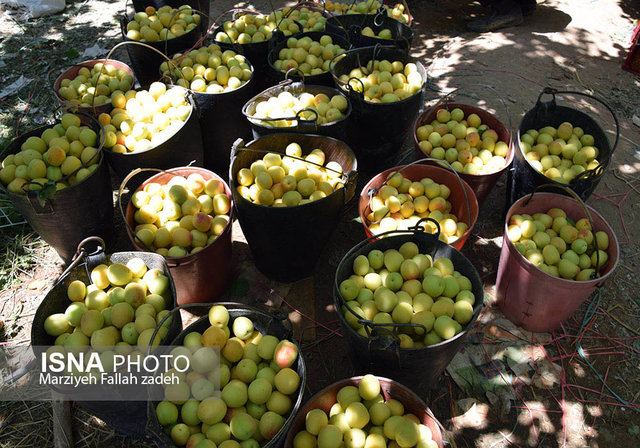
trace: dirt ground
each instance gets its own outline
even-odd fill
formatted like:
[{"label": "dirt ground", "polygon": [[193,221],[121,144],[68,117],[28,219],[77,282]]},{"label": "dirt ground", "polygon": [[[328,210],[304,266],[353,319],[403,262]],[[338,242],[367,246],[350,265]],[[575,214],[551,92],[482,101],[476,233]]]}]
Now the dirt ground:
[{"label": "dirt ground", "polygon": [[[463,354],[484,358],[474,365],[489,365],[510,378],[506,386],[495,390],[462,388],[451,373],[442,376],[423,397],[460,447],[502,448],[510,446],[592,448],[640,445],[640,305],[639,284],[640,226],[636,220],[640,210],[640,129],[631,122],[635,113],[640,115],[640,77],[622,70],[635,20],[640,17],[640,5],[632,0],[549,0],[539,3],[536,12],[520,26],[480,35],[466,31],[464,21],[482,12],[480,5],[462,0],[409,1],[415,35],[412,54],[420,59],[430,75],[425,104],[432,104],[445,93],[459,88],[456,100],[485,107],[515,130],[525,112],[532,108],[542,87],[587,92],[606,100],[619,119],[620,137],[608,170],[588,203],[601,213],[616,231],[621,251],[617,270],[602,289],[594,316],[582,325],[590,300],[555,334],[527,334],[503,322],[499,311],[491,305],[501,245],[507,176],[503,177],[481,208],[479,219],[463,251],[476,267],[485,284],[487,306],[469,337]],[[101,0],[90,2],[68,2],[64,13],[28,21],[6,13],[0,17],[0,92],[23,76],[30,79],[23,87],[6,95],[0,93],[0,150],[19,133],[51,120],[56,106],[51,90],[52,81],[63,67],[89,58],[84,50],[94,47],[100,57],[121,38],[117,22],[125,2]],[[331,290],[335,270],[346,251],[365,236],[357,218],[357,205],[354,199],[347,207],[333,237],[322,254],[315,276],[292,284],[270,283],[256,273],[238,222],[234,226],[234,271],[237,278],[262,286],[243,295],[237,287],[224,298],[252,303],[262,302],[288,310],[309,366],[306,397],[338,379],[357,373],[341,338]],[[5,255],[0,271],[0,318],[3,323],[2,347],[29,342],[30,318],[63,266],[55,253],[24,225],[0,228],[0,247]],[[0,403],[0,447],[28,447],[51,444],[51,410],[47,403]],[[75,446],[148,446],[121,436],[77,407],[74,411]],[[605,109],[576,95],[562,94],[557,101],[593,115],[613,143],[615,136],[614,121]],[[225,0],[211,2],[212,18],[233,6],[271,11],[272,1],[239,2]],[[522,371],[508,361],[498,346],[516,345],[532,355]],[[113,250],[130,249],[120,218],[116,216],[118,240]],[[1,196],[0,206],[14,223],[20,220]],[[358,192],[373,173],[361,173]],[[577,354],[579,342],[586,351],[588,363]],[[403,151],[411,149],[412,141],[407,138]],[[116,55],[126,61],[126,51]],[[482,373],[491,378],[490,368]]]}]

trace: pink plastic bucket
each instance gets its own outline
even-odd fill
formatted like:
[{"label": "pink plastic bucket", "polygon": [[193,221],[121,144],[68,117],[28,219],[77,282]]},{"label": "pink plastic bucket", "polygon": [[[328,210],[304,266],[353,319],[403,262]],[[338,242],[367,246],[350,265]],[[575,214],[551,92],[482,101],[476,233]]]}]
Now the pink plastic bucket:
[{"label": "pink plastic bucket", "polygon": [[496,288],[497,302],[506,317],[514,323],[529,331],[538,332],[550,331],[558,327],[573,314],[576,310],[611,274],[617,265],[619,257],[619,245],[614,231],[600,214],[590,207],[586,206],[593,221],[594,231],[604,231],[609,236],[608,262],[600,271],[601,276],[597,279],[586,281],[567,280],[550,275],[537,268],[524,257],[507,237],[507,229],[509,221],[514,214],[526,214],[545,213],[552,207],[563,209],[569,217],[575,220],[583,218],[585,214],[580,204],[574,198],[554,193],[536,193],[519,199],[511,206],[506,217],[505,230],[499,265]]}]

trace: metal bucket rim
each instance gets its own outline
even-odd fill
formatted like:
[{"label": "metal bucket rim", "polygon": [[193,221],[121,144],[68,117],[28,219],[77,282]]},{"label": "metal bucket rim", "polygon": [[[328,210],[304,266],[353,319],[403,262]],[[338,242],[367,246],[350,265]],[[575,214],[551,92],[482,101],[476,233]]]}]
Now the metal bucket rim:
[{"label": "metal bucket rim", "polygon": [[[200,172],[204,171],[213,175],[218,180],[222,181],[225,188],[229,193],[230,205],[229,219],[223,231],[218,235],[214,241],[204,246],[201,250],[194,253],[190,253],[182,257],[163,257],[169,267],[173,267],[183,265],[196,260],[201,252],[211,249],[218,239],[230,233],[233,226],[234,212],[234,199],[231,190],[224,179],[215,173],[203,167],[177,167],[165,170],[165,172],[156,174],[143,181],[141,185],[135,191],[140,191],[144,186],[153,181],[153,179],[161,176],[166,173],[170,173],[177,170],[194,170],[194,172]],[[132,234],[132,226],[127,222],[127,234],[131,242],[138,251],[145,252],[149,252],[149,250],[139,246]],[[125,220],[127,212],[130,208],[134,208],[131,198],[127,204],[127,208],[125,212]]]},{"label": "metal bucket rim", "polygon": [[[64,70],[56,79],[53,86],[53,91],[55,96],[62,104],[66,104],[69,101],[59,96],[58,92],[61,82],[65,79],[72,79],[67,75],[76,67],[80,67],[93,68],[98,63],[106,64],[115,62],[125,67],[119,67],[127,71],[127,73],[133,77],[132,88],[135,83],[135,75],[132,68],[124,62],[113,58],[104,58],[102,59],[92,59],[76,63]],[[88,111],[104,106],[112,106],[112,101],[110,97],[109,100],[101,105],[83,106],[77,106],[77,110],[81,112]]]},{"label": "metal bucket rim", "polygon": [[[576,286],[596,286],[607,279],[615,270],[619,262],[620,254],[619,242],[613,229],[606,219],[597,211],[592,207],[585,203],[588,211],[602,220],[606,227],[607,233],[614,238],[609,238],[609,249],[611,249],[613,243],[614,250],[613,257],[607,252],[609,259],[605,265],[606,267],[613,258],[614,262],[607,272],[595,279],[583,281],[571,280],[553,276],[543,271],[526,259],[515,247],[514,243],[507,237],[507,233],[510,219],[516,206],[521,207],[523,203],[531,198],[531,194],[527,194],[514,202],[509,209],[506,216],[504,229],[503,242],[513,254],[514,250],[519,256],[520,265],[528,269],[529,265],[534,270],[543,274],[549,278],[549,280],[558,281],[567,286],[571,285]],[[549,197],[549,203],[554,204],[553,198],[577,202],[575,199],[561,194],[549,192],[536,192],[535,195],[540,195]]]},{"label": "metal bucket rim", "polygon": [[[541,172],[531,165],[531,161],[526,158],[521,145],[521,140],[524,118],[528,115],[535,112],[538,106],[534,106],[534,107],[525,112],[517,128],[517,139],[513,141],[515,148],[513,149],[519,151],[523,159],[527,162],[527,166],[537,173],[544,177],[550,183],[565,187],[569,187],[573,184],[575,184],[574,180],[581,178],[577,177],[567,184],[556,181],[547,177]],[[566,109],[582,115],[593,123],[596,128],[601,131],[604,137],[605,147],[609,153],[607,162],[599,162],[599,166],[607,167],[611,160],[615,147],[612,148],[611,143],[603,127],[591,116],[585,112],[576,108],[564,105],[556,105],[555,110],[561,112]],[[594,171],[593,179],[598,179],[602,178],[605,172],[604,168],[600,174],[597,173],[597,168],[585,171]]]},{"label": "metal bucket rim", "polygon": [[[291,6],[284,6],[280,8],[276,9],[276,11],[283,11],[283,13],[285,9],[299,10],[303,8],[315,7],[316,8],[315,12],[317,12],[326,19],[328,19],[334,16],[330,11],[324,8],[322,3],[317,3],[317,6],[308,4],[311,3],[316,3],[312,0],[306,1],[302,0],[296,4]],[[309,10],[314,11],[313,8]]]},{"label": "metal bucket rim", "polygon": [[[460,338],[465,338],[470,331],[477,320],[484,307],[484,296],[479,300],[475,300],[473,307],[474,311],[471,319],[462,330],[461,332],[450,338],[428,346],[408,348],[398,347],[400,351],[419,350],[432,350],[443,346]],[[339,290],[334,290],[334,302],[342,325],[362,342],[367,343],[372,339],[362,336],[347,323],[340,302],[346,302]],[[475,268],[466,256],[458,249],[439,240],[435,240],[435,246],[447,246],[459,253],[469,265],[475,270]],[[413,235],[409,232],[403,235],[396,235],[387,237],[384,239],[403,238],[407,236],[421,237],[426,234],[413,233]],[[365,249],[372,244],[373,244],[381,239],[374,239],[369,242],[351,255],[363,254]],[[340,269],[346,262],[346,253],[337,265],[334,283],[337,283],[337,276]],[[480,279],[481,286],[483,286],[481,277]]]},{"label": "metal bucket rim", "polygon": [[[274,30],[272,33],[272,37],[263,41],[259,42],[252,42],[243,44],[238,42],[224,42],[215,40],[215,35],[220,32],[226,33],[224,30],[223,26],[217,26],[211,34],[213,37],[213,43],[220,46],[227,45],[225,46],[231,47],[239,45],[241,49],[242,48],[254,49],[258,49],[264,46],[268,47],[276,34]],[[295,33],[290,36],[284,36],[287,37],[291,37],[298,33]]]},{"label": "metal bucket rim", "polygon": [[[404,0],[398,0],[398,3],[403,5],[409,21],[405,25],[409,26],[413,23],[414,17],[409,9],[407,2]],[[385,8],[385,13],[393,9],[383,1],[381,6]],[[333,16],[337,16],[352,15],[350,14],[336,13],[326,10]],[[392,17],[390,17],[399,22],[403,23],[396,19]],[[366,15],[376,15],[372,13]],[[350,8],[354,6],[350,5]]]},{"label": "metal bucket rim", "polygon": [[[351,102],[345,93],[337,88],[327,86],[308,84],[310,85],[304,84],[302,88],[306,90],[302,93],[311,93],[306,91],[307,88],[323,88],[333,90],[336,94],[341,96],[346,99],[348,105],[346,113],[338,120],[329,123],[317,124],[315,126],[325,129],[336,125],[341,124],[349,118],[353,109]],[[251,99],[244,105],[243,110],[248,107],[250,103],[254,103],[261,97],[270,91],[281,87],[278,85],[266,89]],[[270,120],[265,120],[253,121],[248,117],[245,116],[250,123],[257,126],[262,129],[269,130],[274,129],[274,128],[262,125],[262,121],[272,121]],[[298,126],[290,126],[281,129],[287,129],[289,128],[296,129]],[[274,119],[273,121],[278,121]]]},{"label": "metal bucket rim", "polygon": [[413,132],[414,142],[416,146],[420,143],[417,138],[417,129],[426,123],[426,116],[436,107],[436,111],[442,108],[451,106],[456,107],[463,106],[474,109],[477,115],[479,111],[495,119],[504,129],[511,141],[508,145],[508,153],[505,162],[505,166],[499,170],[490,173],[482,174],[475,174],[459,173],[462,175],[469,176],[473,178],[481,178],[496,175],[503,172],[509,168],[515,156],[515,148],[516,144],[512,135],[512,131],[503,124],[497,117],[497,116],[477,106],[463,103],[453,102],[444,102],[439,105],[427,109],[422,113],[419,116],[415,123]]},{"label": "metal bucket rim", "polygon": [[[471,224],[463,235],[459,239],[452,243],[453,244],[460,240],[465,241],[471,233],[477,222],[479,214],[479,205],[475,193],[469,184],[461,177],[462,186],[467,192],[467,197],[469,201],[469,206],[470,212],[474,209],[471,204],[475,203],[476,217],[470,216],[468,218]],[[388,175],[406,166],[407,165],[401,165],[399,166],[393,167],[379,173],[372,178],[363,188],[360,195],[360,199],[368,197],[368,193],[374,180],[377,180],[384,175]],[[425,171],[431,171],[432,168],[449,174],[453,174],[451,171],[434,164],[417,164],[413,166],[420,167]],[[364,210],[358,204],[358,211],[361,218],[362,224],[366,231],[371,232],[365,216],[364,215]],[[474,193],[470,195],[469,193]]]},{"label": "metal bucket rim", "polygon": [[[415,404],[423,408],[427,417],[432,420],[437,430],[439,438],[442,445],[444,442],[444,435],[441,429],[441,424],[433,414],[431,410],[424,400],[415,392],[400,382],[389,378],[378,375],[374,375],[378,381],[386,382],[404,390],[415,402]],[[319,401],[321,397],[339,386],[351,386],[361,381],[364,376],[360,375],[340,379],[326,386],[314,394],[305,402],[305,406],[301,406],[294,419],[302,418],[301,412],[306,406]],[[295,436],[293,433],[289,433],[283,444],[285,448],[291,446]],[[393,399],[394,397],[389,397]]]},{"label": "metal bucket rim", "polygon": [[[198,96],[199,95],[205,96],[212,95],[212,96],[219,95],[234,93],[238,92],[252,83],[255,77],[255,70],[253,65],[246,56],[240,53],[235,53],[244,57],[245,57],[245,63],[248,65],[251,72],[251,77],[244,83],[238,87],[234,89],[229,91],[217,92],[200,92],[192,90],[190,87],[182,87],[190,92],[194,95]],[[161,69],[159,67],[160,76],[163,76]],[[173,60],[175,57],[175,53],[170,59]],[[204,45],[198,48],[204,48]],[[193,49],[196,51],[199,49]],[[171,84],[172,86],[177,84]]]},{"label": "metal bucket rim", "polygon": [[[347,52],[351,47],[351,43],[344,37],[334,33],[326,31],[308,31],[294,34],[279,42],[268,52],[267,59],[268,65],[270,69],[283,76],[285,76],[287,72],[275,68],[274,64],[277,59],[275,55],[286,46],[288,38],[294,37],[299,40],[301,38],[307,37],[311,34],[329,35],[334,41],[334,45],[336,45],[335,41],[336,38],[343,41],[337,44]],[[304,75],[305,82],[308,80],[310,84],[314,84],[312,82],[328,75],[332,77],[331,62],[330,62],[328,70],[316,75]],[[290,78],[295,80],[298,78],[302,79],[302,77],[293,73]],[[347,43],[347,47],[345,49],[340,43]]]},{"label": "metal bucket rim", "polygon": [[[412,39],[414,33],[410,26],[386,14],[378,16],[377,14],[339,14],[327,18],[327,22],[332,19],[332,24],[337,24],[339,28],[344,29],[340,21],[342,17],[364,16],[363,25],[365,21],[373,20],[375,25],[375,19],[380,16],[384,22],[391,23],[395,22],[400,31],[409,32],[407,33]],[[379,40],[388,43],[390,39],[383,39],[376,36],[365,36],[370,38]],[[409,39],[401,35],[396,35],[395,39],[391,39],[392,42],[397,42],[398,39]],[[380,27],[386,25],[383,23]],[[369,16],[372,19],[368,19]]]},{"label": "metal bucket rim", "polygon": [[[351,147],[344,141],[328,136],[316,134],[292,133],[278,133],[277,135],[293,137],[300,137],[301,135],[311,137],[316,137],[324,139],[334,140],[342,145],[343,149],[347,149],[349,153],[353,156],[353,167],[349,173],[342,173],[347,176],[347,178],[342,188],[335,190],[329,195],[318,200],[291,207],[281,207],[265,206],[251,202],[246,199],[241,195],[239,195],[241,201],[245,202],[253,206],[269,209],[294,209],[298,207],[303,207],[312,205],[316,205],[326,199],[333,197],[334,194],[341,192],[346,196],[346,185],[350,177],[357,175],[357,159]],[[265,135],[250,141],[245,146],[247,150],[259,149],[261,148],[251,148],[248,146],[268,136],[269,135]],[[232,193],[236,191],[236,182],[233,178],[229,180]],[[273,136],[277,134],[269,134]],[[230,166],[230,170],[234,167]],[[343,205],[347,201],[343,201]]]},{"label": "metal bucket rim", "polygon": [[[180,36],[169,39],[147,42],[145,41],[144,43],[161,51],[162,53],[169,42],[175,42],[179,39],[184,40],[188,37],[192,38],[191,37],[202,32],[198,24],[197,26],[190,31],[186,32]],[[134,21],[134,15],[129,15],[123,14],[120,18],[120,26],[123,40],[126,42],[142,42],[128,38],[126,28],[129,22]]]},{"label": "metal bucket rim", "polygon": [[[419,73],[421,67],[424,74],[424,76],[421,75],[422,79],[422,83],[419,91],[408,97],[401,100],[389,103],[377,103],[364,100],[364,96],[359,92],[356,93],[361,101],[370,107],[381,107],[392,106],[415,100],[415,97],[423,94],[424,88],[427,82],[427,74],[424,66],[417,57],[412,56],[409,52],[405,51],[398,47],[386,45],[384,46],[379,46],[378,51],[385,51],[402,52],[406,56],[407,62],[403,64],[412,63],[417,65]],[[339,89],[348,93],[354,93],[343,88],[343,81],[340,81],[335,72],[335,68],[344,58],[337,58],[340,56],[347,55],[346,50],[345,52],[335,56],[335,62],[331,65],[330,72],[336,85]],[[368,52],[373,52],[376,46],[368,46],[366,47],[353,48],[348,50],[352,54],[359,52],[363,53]],[[365,63],[369,62],[372,58],[368,58]]]}]

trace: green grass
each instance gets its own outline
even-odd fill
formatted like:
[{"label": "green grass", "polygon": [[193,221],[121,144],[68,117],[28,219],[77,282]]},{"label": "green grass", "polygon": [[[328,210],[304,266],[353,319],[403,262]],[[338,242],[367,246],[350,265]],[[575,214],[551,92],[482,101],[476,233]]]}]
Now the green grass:
[{"label": "green grass", "polygon": [[0,230],[0,253],[5,254],[0,261],[0,290],[4,290],[10,288],[19,284],[21,274],[25,273],[35,264],[35,260],[33,256],[34,252],[43,248],[46,244],[37,235],[33,233],[30,227],[26,225],[20,225],[5,228]]}]

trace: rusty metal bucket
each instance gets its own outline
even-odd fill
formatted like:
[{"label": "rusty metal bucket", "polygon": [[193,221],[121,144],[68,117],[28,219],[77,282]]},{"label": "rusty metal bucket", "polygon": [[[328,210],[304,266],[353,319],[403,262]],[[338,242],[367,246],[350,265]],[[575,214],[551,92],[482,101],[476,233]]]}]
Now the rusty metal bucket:
[{"label": "rusty metal bucket", "polygon": [[[361,193],[359,201],[359,215],[366,234],[369,238],[373,234],[370,229],[370,224],[366,217],[370,212],[370,200],[385,183],[391,173],[400,171],[404,177],[417,181],[426,177],[431,178],[434,182],[447,185],[451,191],[448,199],[452,206],[451,212],[457,216],[459,221],[467,223],[468,228],[461,238],[450,244],[455,248],[461,250],[477,221],[479,210],[478,202],[472,188],[452,169],[447,170],[441,166],[419,164],[419,160],[410,164],[391,168],[377,175],[366,184]],[[428,161],[435,159],[420,159]]]},{"label": "rusty metal bucket", "polygon": [[[382,377],[377,377],[381,387],[381,394],[385,400],[394,399],[403,404],[406,413],[410,413],[414,415],[425,425],[431,430],[433,440],[439,448],[443,448],[443,435],[441,431],[441,425],[426,404],[415,392],[396,381]],[[347,386],[358,386],[363,376],[357,376],[340,380],[326,387],[309,399],[299,412],[294,420],[284,445],[285,448],[292,448],[294,445],[293,441],[297,433],[305,429],[305,418],[308,412],[314,409],[320,409],[328,415],[331,408],[337,401],[337,395],[340,389]]]},{"label": "rusty metal bucket", "polygon": [[[212,242],[196,253],[176,258],[166,258],[166,262],[172,275],[176,288],[178,305],[194,303],[211,302],[215,300],[225,292],[232,279],[232,266],[231,262],[232,246],[233,201],[229,212],[230,218],[222,233]],[[131,172],[123,181],[120,187],[118,198],[118,202],[121,214],[126,225],[127,233],[132,244],[138,251],[148,251],[143,242],[136,237],[134,231],[135,225],[134,214],[136,209],[130,200],[125,211],[122,206],[122,193],[131,178],[144,171],[160,171],[143,182],[137,190],[142,190],[145,185],[153,182],[165,184],[174,176],[187,176],[194,173],[200,174],[205,180],[216,179],[224,183],[226,194],[232,199],[231,191],[222,178],[214,173],[203,168],[193,167],[180,167],[165,171],[152,169],[138,169]]]}]

